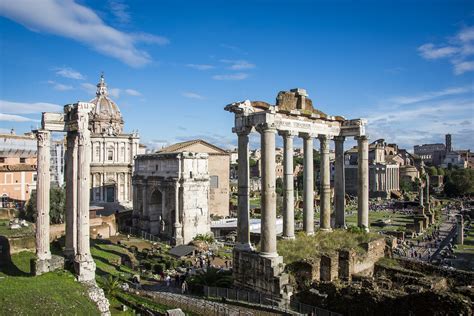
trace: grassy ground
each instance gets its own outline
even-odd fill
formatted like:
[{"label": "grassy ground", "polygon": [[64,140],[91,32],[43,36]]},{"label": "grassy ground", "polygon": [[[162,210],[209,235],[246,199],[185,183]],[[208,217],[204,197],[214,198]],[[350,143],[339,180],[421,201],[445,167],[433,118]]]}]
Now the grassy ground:
[{"label": "grassy ground", "polygon": [[[376,211],[378,212],[370,211],[369,214],[369,218],[370,230],[373,232],[377,232],[381,230],[386,231],[405,231],[405,225],[408,223],[413,223],[412,217],[408,215],[399,214],[389,211]],[[357,226],[357,211],[350,215],[346,215],[346,222],[348,226]],[[380,219],[384,220],[389,219],[391,220],[390,224],[383,227],[371,225]]]},{"label": "grassy ground", "polygon": [[381,237],[375,234],[359,232],[351,232],[341,229],[337,229],[330,233],[318,231],[312,236],[308,236],[303,233],[299,233],[296,239],[292,240],[278,240],[278,252],[284,259],[285,263],[289,263],[303,259],[319,257],[321,254],[334,252],[335,250],[342,249],[353,249],[362,254],[365,251],[358,245],[360,244]]},{"label": "grassy ground", "polygon": [[36,277],[30,277],[30,260],[34,258],[34,254],[29,252],[23,252],[12,256],[12,263],[6,266],[0,267],[0,315],[100,315],[94,303],[88,299],[84,288],[80,283],[76,282],[74,277],[70,272],[62,271],[49,273]]},{"label": "grassy ground", "polygon": [[17,229],[10,229],[8,226],[9,221],[7,220],[0,220],[0,234],[1,236],[10,237],[18,237],[28,235],[34,235],[35,231],[34,233],[33,224],[31,223],[30,222],[28,227],[24,227]]},{"label": "grassy ground", "polygon": [[467,237],[464,237],[464,245],[458,245],[455,250],[455,254],[458,259],[453,261],[453,265],[457,268],[469,271],[474,271],[474,225],[471,226],[467,233]]}]

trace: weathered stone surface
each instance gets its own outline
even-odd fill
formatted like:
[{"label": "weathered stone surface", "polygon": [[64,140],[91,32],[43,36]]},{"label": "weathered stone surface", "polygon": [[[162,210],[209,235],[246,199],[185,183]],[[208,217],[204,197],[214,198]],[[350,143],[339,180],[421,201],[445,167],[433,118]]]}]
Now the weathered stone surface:
[{"label": "weathered stone surface", "polygon": [[111,315],[109,307],[110,307],[110,304],[108,300],[105,296],[103,289],[97,286],[97,284],[93,281],[88,281],[90,282],[86,282],[87,290],[89,298],[95,303],[101,314],[101,316],[109,316]]}]

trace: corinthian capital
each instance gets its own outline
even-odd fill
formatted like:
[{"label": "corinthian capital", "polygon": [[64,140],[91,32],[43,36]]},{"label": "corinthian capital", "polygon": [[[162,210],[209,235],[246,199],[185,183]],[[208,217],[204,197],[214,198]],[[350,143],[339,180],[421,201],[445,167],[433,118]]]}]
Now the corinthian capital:
[{"label": "corinthian capital", "polygon": [[46,130],[38,130],[37,132],[36,130],[36,135],[38,143],[38,146],[43,147],[47,146],[48,148],[50,145],[50,132]]}]

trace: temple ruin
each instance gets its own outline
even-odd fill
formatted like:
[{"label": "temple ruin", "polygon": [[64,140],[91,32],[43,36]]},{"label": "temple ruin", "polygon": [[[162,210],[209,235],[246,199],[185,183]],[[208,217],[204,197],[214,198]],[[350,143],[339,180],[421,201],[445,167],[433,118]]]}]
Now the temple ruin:
[{"label": "temple ruin", "polygon": [[[238,135],[238,215],[237,242],[233,252],[234,281],[236,286],[253,289],[262,292],[277,295],[283,298],[291,295],[291,289],[288,284],[288,276],[284,271],[283,259],[277,252],[276,220],[275,165],[275,148],[276,134],[283,136],[284,150],[284,189],[283,238],[295,238],[294,219],[293,138],[299,137],[303,138],[304,151],[303,229],[306,234],[310,235],[314,234],[314,197],[313,142],[315,138],[319,138],[321,159],[320,204],[320,218],[319,229],[328,233],[332,230],[331,223],[331,204],[329,142],[335,140],[335,196],[334,200],[335,216],[335,228],[342,228],[346,227],[344,214],[345,202],[344,143],[346,137],[354,137],[358,143],[358,226],[367,231],[369,227],[368,216],[369,189],[368,182],[368,139],[365,132],[366,121],[362,119],[347,120],[340,116],[330,116],[314,108],[304,88],[278,92],[275,106],[265,102],[248,100],[227,105],[224,109],[235,114],[235,125],[232,131]],[[249,134],[256,131],[261,134],[262,174],[261,248],[258,253],[250,244],[249,219]]]}]

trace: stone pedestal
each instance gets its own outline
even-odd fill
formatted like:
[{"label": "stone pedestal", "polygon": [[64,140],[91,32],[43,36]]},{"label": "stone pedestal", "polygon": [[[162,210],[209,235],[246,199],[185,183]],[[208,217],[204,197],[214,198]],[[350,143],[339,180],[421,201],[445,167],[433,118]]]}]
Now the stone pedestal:
[{"label": "stone pedestal", "polygon": [[292,293],[292,289],[289,283],[289,278],[288,274],[284,272],[285,265],[284,265],[282,256],[270,257],[262,256],[256,252],[243,251],[236,248],[233,249],[233,273],[234,285],[241,288],[248,289],[266,294],[271,294],[283,299],[289,299]]},{"label": "stone pedestal", "polygon": [[322,255],[321,258],[321,263],[320,280],[323,281],[327,281],[331,282],[337,279],[339,274],[338,269],[339,265],[338,264],[338,256],[337,252],[332,254]]},{"label": "stone pedestal", "polygon": [[65,263],[65,261],[63,257],[55,255],[52,255],[50,259],[45,260],[33,259],[31,262],[31,270],[34,275],[37,276],[47,272],[53,271],[61,269],[64,269]]},{"label": "stone pedestal", "polygon": [[426,228],[426,224],[428,221],[427,217],[425,215],[421,214],[418,214],[413,217],[414,221],[415,232],[418,233],[418,234],[423,232]]}]

